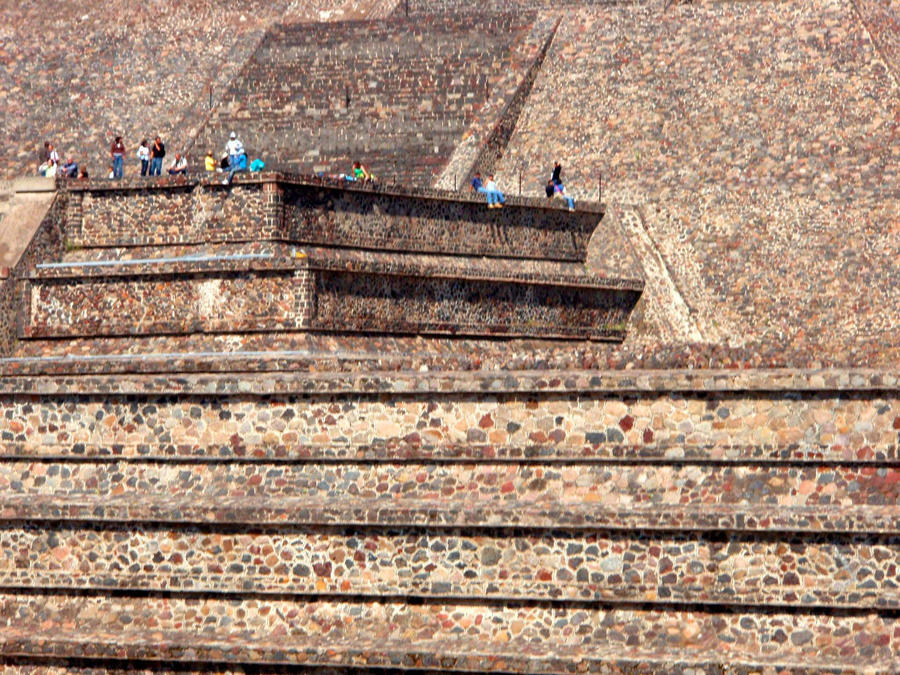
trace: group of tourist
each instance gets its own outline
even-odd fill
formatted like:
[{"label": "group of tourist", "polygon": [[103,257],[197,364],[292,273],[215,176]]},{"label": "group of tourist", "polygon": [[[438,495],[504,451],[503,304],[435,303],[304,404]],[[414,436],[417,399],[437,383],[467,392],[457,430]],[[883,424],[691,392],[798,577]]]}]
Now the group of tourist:
[{"label": "group of tourist", "polygon": [[47,177],[84,178],[88,178],[87,169],[79,167],[78,163],[70,156],[67,157],[65,162],[62,162],[58,152],[50,141],[45,141],[39,153],[39,161],[38,174]]},{"label": "group of tourist", "polygon": [[476,171],[471,184],[471,190],[485,195],[487,200],[488,208],[502,208],[505,202],[505,198],[503,194],[497,186],[493,174],[489,174],[487,184],[482,180],[480,172]]},{"label": "group of tourist", "polygon": [[[235,132],[231,133],[220,162],[216,162],[212,151],[207,152],[204,163],[205,169],[208,173],[227,173],[222,182],[229,185],[236,173],[244,171],[259,172],[266,166],[261,159],[256,159],[248,165],[248,159],[243,144]],[[50,141],[46,141],[39,153],[38,175],[50,177],[88,178],[87,169],[81,168],[70,156],[63,164],[58,153]],[[166,156],[166,146],[158,134],[151,144],[146,138],[142,140],[137,150],[137,158],[140,163],[140,176],[144,177],[161,176],[163,167],[163,161]],[[125,159],[127,152],[122,136],[117,135],[110,147],[109,179],[123,179]],[[182,176],[188,173],[188,161],[184,154],[176,152],[166,171],[171,176]]]},{"label": "group of tourist", "polygon": [[[140,173],[141,177],[152,176],[160,176],[163,168],[163,161],[166,155],[166,146],[158,134],[150,146],[146,138],[141,141],[137,151],[137,157],[141,165]],[[124,147],[121,142],[121,137],[117,137],[111,150],[114,162],[110,177],[116,179],[122,178],[122,157],[124,157]],[[167,170],[169,175],[186,175],[188,166],[187,159],[180,153],[176,153]]]},{"label": "group of tourist", "polygon": [[[489,174],[487,182],[483,181],[480,172],[476,171],[471,183],[471,190],[486,196],[488,208],[502,208],[505,202],[505,197],[498,187],[493,174]],[[556,161],[550,177],[545,188],[547,199],[559,198],[565,201],[570,211],[574,211],[574,199],[567,194],[561,178],[562,168],[560,163]]]},{"label": "group of tourist", "polygon": [[[204,160],[204,167],[207,173],[227,173],[222,180],[222,184],[230,184],[235,174],[248,171],[259,172],[266,166],[261,159],[256,159],[248,165],[248,158],[242,142],[235,132],[231,132],[223,154],[217,163],[212,150],[208,151]],[[83,167],[79,172],[79,165],[69,156],[64,164],[60,162],[60,156],[50,141],[45,141],[40,153],[39,175],[53,177],[88,178],[88,173]],[[150,146],[147,139],[142,140],[137,151],[141,176],[160,176],[167,148],[158,134]],[[476,171],[471,183],[471,190],[486,196],[488,208],[502,208],[505,203],[505,196],[497,185],[493,174],[489,174],[486,183],[482,178],[480,172]],[[560,162],[555,162],[550,178],[544,190],[548,199],[559,198],[565,201],[570,211],[574,211],[574,199],[567,194],[561,178],[562,168]],[[121,136],[116,136],[110,148],[111,163],[109,179],[122,179],[126,149]],[[339,174],[339,178],[349,181],[375,182],[375,176],[357,160],[348,174]],[[188,170],[187,158],[182,153],[176,153],[167,171],[170,176],[186,175]]]}]

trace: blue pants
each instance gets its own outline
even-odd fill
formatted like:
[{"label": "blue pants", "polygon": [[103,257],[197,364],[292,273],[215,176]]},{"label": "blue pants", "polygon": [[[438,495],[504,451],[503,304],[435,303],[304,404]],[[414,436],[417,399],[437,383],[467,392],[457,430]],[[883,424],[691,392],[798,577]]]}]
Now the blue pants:
[{"label": "blue pants", "polygon": [[234,175],[239,172],[245,172],[247,171],[246,167],[241,167],[239,163],[235,163],[229,170],[227,180],[229,184],[232,180]]},{"label": "blue pants", "polygon": [[488,204],[501,203],[505,203],[505,198],[502,192],[489,190],[483,187],[479,187],[477,191],[481,193],[486,195],[487,201]]},{"label": "blue pants", "polygon": [[121,179],[123,176],[123,155],[119,154],[113,154],[113,174],[114,178]]},{"label": "blue pants", "polygon": [[146,176],[148,172],[149,160],[145,159],[141,159],[141,176]]},{"label": "blue pants", "polygon": [[162,157],[154,157],[151,159],[150,172],[150,176],[161,176],[162,161]]}]

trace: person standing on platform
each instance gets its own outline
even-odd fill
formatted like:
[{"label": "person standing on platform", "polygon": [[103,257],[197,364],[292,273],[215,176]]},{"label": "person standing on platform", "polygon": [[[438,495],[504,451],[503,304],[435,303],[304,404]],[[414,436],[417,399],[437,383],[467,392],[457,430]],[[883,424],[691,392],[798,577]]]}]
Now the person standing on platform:
[{"label": "person standing on platform", "polygon": [[137,157],[141,163],[141,168],[140,175],[145,178],[148,174],[150,161],[150,151],[147,139],[143,139],[137,151]]},{"label": "person standing on platform", "polygon": [[121,136],[116,136],[110,150],[112,159],[112,171],[114,180],[123,178],[123,166],[125,151],[125,147]]},{"label": "person standing on platform", "polygon": [[160,137],[157,135],[151,148],[151,157],[150,176],[160,176],[164,157],[166,153],[165,146]]}]

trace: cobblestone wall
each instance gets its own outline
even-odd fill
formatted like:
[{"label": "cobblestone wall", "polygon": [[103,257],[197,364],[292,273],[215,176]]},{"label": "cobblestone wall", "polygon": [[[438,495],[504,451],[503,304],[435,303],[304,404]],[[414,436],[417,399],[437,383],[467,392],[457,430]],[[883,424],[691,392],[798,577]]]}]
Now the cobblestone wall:
[{"label": "cobblestone wall", "polygon": [[308,269],[286,274],[249,272],[185,277],[120,277],[116,278],[40,281],[29,286],[28,294],[30,306],[22,338],[36,338],[111,335],[136,335],[300,329],[308,327],[312,301]]},{"label": "cobblestone wall", "polygon": [[407,16],[408,7],[408,15],[420,18],[447,13],[455,14],[464,13],[522,11],[520,12],[565,10],[582,7],[625,6],[647,4],[646,0],[559,0],[550,5],[540,0],[485,0],[474,4],[465,0],[407,0],[398,1],[393,10],[393,16]]},{"label": "cobblestone wall", "polygon": [[[495,667],[514,672],[560,672],[576,668],[668,671],[811,672],[845,667],[874,671],[896,659],[897,566],[900,561],[900,472],[896,468],[900,404],[894,376],[844,373],[663,373],[609,373],[606,386],[575,373],[553,373],[570,391],[541,392],[522,374],[516,393],[439,393],[421,372],[422,394],[403,372],[384,376],[406,393],[312,395],[294,372],[284,373],[292,394],[248,393],[241,388],[272,389],[271,378],[216,383],[179,376],[180,394],[137,393],[128,377],[95,381],[95,394],[78,394],[85,382],[54,380],[58,393],[36,396],[42,385],[28,377],[27,392],[0,395],[0,486],[5,494],[0,536],[0,613],[14,619],[0,631],[0,648],[22,659],[60,657],[102,666],[110,658],[253,664],[409,665],[440,657],[442,669]],[[150,376],[153,388],[167,387],[162,379]]]},{"label": "cobblestone wall", "polygon": [[337,330],[368,330],[380,332],[425,334],[442,333],[468,335],[531,335],[591,339],[622,339],[627,319],[639,295],[637,291],[614,291],[504,282],[407,276],[403,278],[330,272],[319,272],[317,278],[315,326]]},{"label": "cobblestone wall", "polygon": [[[609,260],[621,260],[620,278],[591,274],[584,267],[588,241],[604,215],[593,210],[571,212],[511,198],[504,210],[488,210],[482,200],[429,189],[394,194],[376,186],[354,189],[269,173],[245,178],[229,187],[207,179],[136,180],[113,186],[105,182],[71,184],[65,192],[66,234],[75,250],[66,252],[65,260],[39,266],[25,288],[28,313],[20,336],[27,339],[166,335],[221,332],[312,330],[406,334],[512,335],[617,340],[624,338],[627,319],[643,288],[627,255],[612,254]],[[604,237],[611,248],[628,251],[618,227],[610,225]],[[304,281],[291,277],[295,268]]]},{"label": "cobblestone wall", "polygon": [[462,199],[448,192],[445,199],[343,190],[305,185],[287,185],[283,196],[286,237],[298,242],[388,250],[429,251],[434,253],[500,256],[510,258],[531,258],[584,261],[588,242],[602,214],[509,206],[504,210],[488,211],[482,198]]},{"label": "cobblestone wall", "polygon": [[[137,180],[112,187],[103,182],[72,186],[67,193],[66,233],[71,245],[84,248],[277,239],[306,244],[373,249],[556,260],[585,261],[588,243],[604,214],[595,210],[570,212],[557,208],[541,208],[543,201],[510,199],[507,210],[489,211],[482,197],[434,190],[405,192],[314,183],[278,174],[266,174],[227,186],[205,180],[149,182]],[[604,240],[618,242],[618,249],[629,250],[615,226],[606,235]],[[623,276],[634,275],[634,262],[624,264]]]},{"label": "cobblestone wall", "polygon": [[526,395],[484,397],[468,396],[437,402],[425,395],[387,402],[363,395],[348,400],[256,397],[176,399],[161,397],[143,401],[90,397],[36,407],[30,399],[5,398],[0,405],[0,451],[14,455],[21,452],[73,456],[99,452],[126,457],[144,454],[146,450],[189,456],[289,456],[354,457],[358,451],[380,458],[426,450],[438,457],[464,455],[503,458],[541,457],[700,460],[739,463],[754,460],[777,460],[872,463],[897,461],[900,429],[900,402],[893,396],[807,394],[799,398],[792,396],[662,393],[631,398],[557,395],[540,405]]},{"label": "cobblestone wall", "polygon": [[[552,595],[558,600],[657,600],[730,603],[736,599],[757,604],[898,607],[900,597],[890,580],[900,565],[900,539],[893,537],[794,536],[781,541],[744,535],[644,533],[640,538],[616,531],[586,532],[557,531],[551,536],[520,531],[472,531],[404,528],[386,532],[358,529],[300,528],[248,533],[192,527],[83,526],[61,524],[44,529],[12,524],[0,530],[0,577],[5,587],[35,584],[48,588],[90,589],[98,578],[111,590],[227,591],[238,587],[258,593],[296,592],[347,595],[370,594],[439,596],[448,594],[492,598],[531,598]],[[789,546],[793,555],[784,556],[784,546]]]},{"label": "cobblestone wall", "polygon": [[267,195],[263,184],[256,182],[227,187],[211,183],[169,181],[153,185],[137,180],[128,184],[119,185],[114,188],[102,184],[97,188],[76,188],[69,192],[70,205],[66,228],[73,245],[91,247],[183,243],[273,238],[280,234],[280,219],[267,218]]},{"label": "cobblestone wall", "polygon": [[341,332],[411,333],[420,334],[533,335],[594,339],[622,339],[629,313],[640,291],[527,283],[517,280],[468,278],[464,275],[437,279],[418,275],[428,271],[405,266],[392,272],[360,269],[350,272],[328,270],[329,254],[324,252],[315,260],[301,259],[297,266],[281,258],[277,271],[202,271],[183,264],[177,274],[149,263],[141,266],[143,272],[106,266],[103,274],[61,277],[57,274],[34,278],[26,284],[21,339],[65,338],[133,335],[142,336],[223,332],[236,333],[309,329]]},{"label": "cobblestone wall", "polygon": [[[138,659],[157,656],[168,662],[188,657],[202,661],[339,665],[351,660],[358,666],[398,668],[431,661],[451,634],[454,651],[440,659],[440,668],[488,672],[501,662],[505,671],[556,673],[575,662],[596,670],[613,665],[646,669],[672,664],[672,672],[692,666],[712,669],[723,662],[751,663],[756,669],[773,662],[781,668],[822,669],[841,659],[849,635],[864,642],[866,657],[856,662],[864,666],[891,661],[895,653],[895,619],[836,615],[821,620],[783,612],[760,615],[747,624],[746,617],[703,611],[664,612],[637,608],[563,610],[543,605],[496,609],[482,603],[441,602],[424,604],[392,601],[368,603],[280,600],[239,609],[228,599],[107,598],[95,597],[72,599],[59,595],[25,599],[10,593],[0,597],[0,611],[16,614],[18,620],[8,639],[9,649],[20,655],[70,655],[73,650],[85,657]],[[110,639],[110,627],[128,625],[120,634],[132,638],[119,645]],[[134,637],[149,633],[160,637],[153,646]],[[217,640],[229,636],[227,650]],[[353,622],[342,622],[339,616],[354,616]],[[397,635],[416,635],[414,643]]]},{"label": "cobblestone wall", "polygon": [[24,290],[18,280],[25,277],[38,261],[59,259],[66,246],[64,227],[67,199],[58,195],[49,209],[16,266],[10,272],[10,277],[0,281],[0,357],[12,354],[16,347],[18,326],[24,322],[23,310],[25,306]]}]

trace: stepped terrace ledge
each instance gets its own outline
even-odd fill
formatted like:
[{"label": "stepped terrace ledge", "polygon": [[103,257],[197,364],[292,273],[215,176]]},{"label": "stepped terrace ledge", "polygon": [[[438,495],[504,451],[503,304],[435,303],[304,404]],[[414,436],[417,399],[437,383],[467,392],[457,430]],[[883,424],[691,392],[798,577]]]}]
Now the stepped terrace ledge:
[{"label": "stepped terrace ledge", "polygon": [[[573,213],[542,200],[509,197],[506,208],[489,210],[480,196],[436,190],[349,183],[275,173],[240,176],[229,186],[212,177],[63,183],[65,247],[58,260],[39,261],[20,281],[23,301],[17,323],[18,339],[132,336],[231,332],[304,331],[539,337],[620,341],[645,282],[634,273],[627,242],[615,223],[604,223],[602,206],[594,203]],[[589,241],[597,233],[605,250],[622,252],[622,275],[608,276],[585,267]],[[607,264],[616,267],[616,253],[609,254]]]}]

